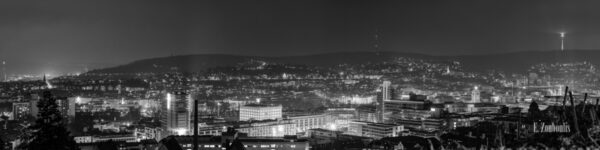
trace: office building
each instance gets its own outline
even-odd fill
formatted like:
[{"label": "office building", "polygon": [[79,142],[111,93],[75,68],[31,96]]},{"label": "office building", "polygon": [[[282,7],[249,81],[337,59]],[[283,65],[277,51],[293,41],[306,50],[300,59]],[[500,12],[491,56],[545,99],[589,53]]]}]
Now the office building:
[{"label": "office building", "polygon": [[134,134],[138,140],[140,140],[153,139],[158,141],[159,140],[163,137],[161,136],[162,130],[162,128],[144,127],[142,128],[137,128],[134,130]]},{"label": "office building", "polygon": [[481,93],[477,86],[475,86],[471,92],[471,101],[469,102],[474,103],[480,103],[481,101]]},{"label": "office building", "polygon": [[248,105],[241,106],[239,112],[239,121],[260,120],[269,120],[278,119],[282,118],[282,106],[280,105],[255,104],[246,104]]},{"label": "office building", "polygon": [[367,106],[360,106],[356,108],[357,115],[357,119],[358,121],[373,122],[377,122],[379,113],[377,111],[378,108],[377,107]]},{"label": "office building", "polygon": [[310,129],[323,128],[329,128],[327,129],[337,128],[334,121],[330,115],[325,114],[322,114],[318,115],[313,115],[299,116],[289,117],[288,119],[292,121],[295,125],[297,130],[297,132],[305,132]]},{"label": "office building", "polygon": [[384,115],[386,111],[385,105],[385,101],[392,99],[394,94],[394,88],[391,87],[391,81],[385,80],[382,84],[380,88],[380,93],[377,97],[377,122],[381,122],[380,123],[384,122]]},{"label": "office building", "polygon": [[[58,107],[57,108],[61,115],[66,121],[70,118],[75,116],[75,100],[69,100],[68,98],[64,97],[57,97],[56,96],[55,101]],[[33,99],[29,101],[30,108],[30,112],[32,116],[36,117],[39,112],[39,107],[38,109],[37,104],[40,100],[44,100],[40,98],[42,97],[36,96],[32,96]]]},{"label": "office building", "polygon": [[364,137],[368,137],[376,139],[380,139],[386,137],[396,137],[400,135],[403,130],[404,132],[404,127],[400,125],[391,124],[375,123],[356,121],[352,122],[350,122],[349,132],[348,133],[352,135],[360,136]]},{"label": "office building", "polygon": [[266,120],[264,121],[258,121],[239,124],[234,126],[240,133],[244,133],[248,135],[250,137],[281,137],[293,135],[296,135],[297,131],[296,126],[292,121],[288,120]]},{"label": "office building", "polygon": [[439,117],[443,109],[440,109],[433,107],[431,102],[426,100],[412,100],[388,100],[384,102],[386,107],[385,108],[387,112],[391,113],[391,117],[397,118],[416,119],[435,117]]},{"label": "office building", "polygon": [[75,116],[75,100],[69,100],[68,98],[64,97],[59,97],[55,99],[58,106],[58,108],[61,113],[61,114],[65,119],[70,118]]},{"label": "office building", "polygon": [[167,92],[165,99],[161,104],[161,115],[160,121],[164,132],[163,136],[174,135],[186,135],[190,133],[191,121],[191,96],[184,92],[175,92],[172,94]]}]

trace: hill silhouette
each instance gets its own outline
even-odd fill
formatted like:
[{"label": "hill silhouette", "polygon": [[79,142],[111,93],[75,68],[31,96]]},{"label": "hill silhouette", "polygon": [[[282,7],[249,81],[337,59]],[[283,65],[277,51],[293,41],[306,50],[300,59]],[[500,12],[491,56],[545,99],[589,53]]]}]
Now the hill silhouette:
[{"label": "hill silhouette", "polygon": [[114,67],[90,71],[90,73],[128,73],[151,72],[168,72],[173,70],[188,72],[200,72],[210,68],[232,66],[252,60],[256,60],[275,63],[294,64],[322,67],[330,67],[342,64],[355,65],[369,63],[378,63],[391,60],[400,57],[414,58],[419,59],[430,60],[459,61],[466,71],[480,72],[490,70],[496,70],[511,73],[524,73],[530,66],[541,63],[566,62],[581,62],[586,61],[596,65],[600,65],[600,51],[596,50],[570,50],[568,51],[534,51],[518,52],[498,54],[474,55],[443,56],[439,56],[411,53],[381,52],[377,54],[372,52],[344,52],[296,56],[272,57],[231,55],[221,54],[211,54],[183,55],[140,60],[127,64]]}]

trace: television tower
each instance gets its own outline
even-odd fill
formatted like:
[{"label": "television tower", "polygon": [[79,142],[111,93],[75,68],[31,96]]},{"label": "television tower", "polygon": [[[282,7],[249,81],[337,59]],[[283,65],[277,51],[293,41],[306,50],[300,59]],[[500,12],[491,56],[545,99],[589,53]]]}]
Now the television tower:
[{"label": "television tower", "polygon": [[5,65],[6,65],[6,61],[4,60],[2,60],[2,70],[3,78],[2,76],[3,80],[1,81],[6,82],[7,81],[7,77]]},{"label": "television tower", "polygon": [[565,32],[560,32],[561,42],[561,51],[564,51],[564,46]]},{"label": "television tower", "polygon": [[381,54],[380,53],[380,45],[381,47],[380,38],[381,38],[379,32],[379,31],[376,27],[375,32],[374,39],[374,43],[373,47],[376,54],[377,55]]}]

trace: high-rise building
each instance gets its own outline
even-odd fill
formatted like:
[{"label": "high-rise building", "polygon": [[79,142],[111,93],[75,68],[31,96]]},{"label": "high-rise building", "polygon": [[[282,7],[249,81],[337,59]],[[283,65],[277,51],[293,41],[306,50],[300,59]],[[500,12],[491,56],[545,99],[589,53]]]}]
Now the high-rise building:
[{"label": "high-rise building", "polygon": [[239,116],[239,121],[258,120],[267,120],[278,119],[282,118],[282,106],[280,105],[255,104],[254,104],[249,104],[240,107]]},{"label": "high-rise building", "polygon": [[59,111],[60,111],[62,116],[66,119],[75,116],[75,100],[71,99],[71,100],[66,97],[60,97],[55,99],[58,106]]},{"label": "high-rise building", "polygon": [[481,92],[479,90],[477,86],[475,86],[473,90],[471,92],[471,103],[479,103],[481,102],[480,98],[481,100],[481,95],[480,97]]},{"label": "high-rise building", "polygon": [[380,89],[381,91],[379,96],[377,96],[377,101],[378,105],[377,110],[377,122],[381,123],[384,122],[385,108],[385,101],[392,99],[392,98],[394,94],[394,90],[391,86],[391,81],[387,80],[384,80]]},{"label": "high-rise building", "polygon": [[163,131],[166,133],[161,135],[165,136],[172,135],[186,135],[190,133],[191,121],[191,96],[184,92],[175,92],[172,94],[167,92],[165,100],[161,104],[161,116],[160,120]]}]

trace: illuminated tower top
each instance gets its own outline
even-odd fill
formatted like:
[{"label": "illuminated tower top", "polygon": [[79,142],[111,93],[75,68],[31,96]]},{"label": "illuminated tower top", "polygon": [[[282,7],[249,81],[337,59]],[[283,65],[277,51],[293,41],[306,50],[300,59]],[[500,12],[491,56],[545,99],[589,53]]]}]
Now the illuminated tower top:
[{"label": "illuminated tower top", "polygon": [[558,33],[560,34],[561,40],[561,51],[564,51],[564,44],[565,34],[567,33],[563,32]]},{"label": "illuminated tower top", "polygon": [[380,45],[381,47],[380,38],[381,38],[379,32],[380,31],[376,28],[375,30],[374,41],[373,47],[376,54],[377,55],[379,55],[380,51]]},{"label": "illuminated tower top", "polygon": [[5,65],[6,65],[6,61],[4,60],[2,60],[2,72],[3,78],[2,76],[2,81],[7,81],[7,75]]}]

